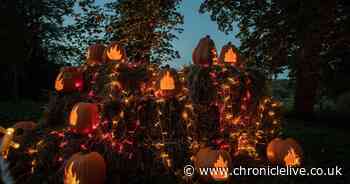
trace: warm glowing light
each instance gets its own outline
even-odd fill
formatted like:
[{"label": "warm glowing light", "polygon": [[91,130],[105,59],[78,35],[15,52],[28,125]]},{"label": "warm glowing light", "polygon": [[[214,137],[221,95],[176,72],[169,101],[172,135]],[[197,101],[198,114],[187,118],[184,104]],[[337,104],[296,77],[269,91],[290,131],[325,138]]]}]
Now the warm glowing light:
[{"label": "warm glowing light", "polygon": [[55,83],[55,88],[58,92],[59,91],[63,90],[63,73],[59,73],[59,75],[58,75],[56,80]]},{"label": "warm glowing light", "polygon": [[109,59],[114,60],[120,60],[124,57],[123,56],[121,49],[120,50],[118,45],[114,45],[114,46],[110,48],[107,52],[107,55]]},{"label": "warm glowing light", "polygon": [[239,116],[235,117],[232,121],[232,124],[236,125],[240,123],[241,119],[241,116]]},{"label": "warm glowing light", "polygon": [[80,182],[75,173],[73,173],[73,166],[74,162],[72,162],[65,171],[65,176],[64,183],[67,184],[79,184]]},{"label": "warm glowing light", "polygon": [[183,119],[187,120],[188,118],[188,113],[185,111],[183,111],[182,115]]},{"label": "warm glowing light", "polygon": [[293,148],[290,148],[288,151],[287,155],[284,157],[284,161],[286,166],[294,167],[295,166],[299,166],[301,164],[300,161],[300,156],[297,154],[296,153]]},{"label": "warm glowing light", "polygon": [[166,71],[165,75],[162,78],[160,82],[160,89],[163,90],[174,90],[175,88],[175,82],[172,76],[171,76],[169,71]]},{"label": "warm glowing light", "polygon": [[29,148],[27,152],[29,152],[27,153],[31,155],[37,153],[39,151],[36,149]]},{"label": "warm glowing light", "polygon": [[2,158],[6,159],[9,151],[10,146],[11,147],[15,149],[18,149],[20,146],[21,145],[13,141],[14,134],[15,130],[14,128],[8,128],[6,129],[2,127],[0,127],[0,132],[4,133],[4,135],[1,142],[0,149],[0,154],[4,157]]},{"label": "warm glowing light", "polygon": [[12,135],[14,132],[15,131],[14,128],[8,128],[6,131],[7,136],[8,135]]},{"label": "warm glowing light", "polygon": [[69,121],[70,125],[75,126],[76,126],[78,118],[78,113],[77,111],[79,106],[77,105],[76,104],[73,108],[71,113],[70,114]]},{"label": "warm glowing light", "polygon": [[228,48],[230,49],[225,53],[224,58],[224,62],[231,63],[236,63],[237,61],[237,55],[233,50],[232,48]]},{"label": "warm glowing light", "polygon": [[222,158],[221,153],[218,158],[214,164],[214,168],[217,168],[216,172],[212,172],[211,175],[212,176],[214,180],[221,181],[227,180],[228,178],[228,161],[225,161],[223,157]]}]

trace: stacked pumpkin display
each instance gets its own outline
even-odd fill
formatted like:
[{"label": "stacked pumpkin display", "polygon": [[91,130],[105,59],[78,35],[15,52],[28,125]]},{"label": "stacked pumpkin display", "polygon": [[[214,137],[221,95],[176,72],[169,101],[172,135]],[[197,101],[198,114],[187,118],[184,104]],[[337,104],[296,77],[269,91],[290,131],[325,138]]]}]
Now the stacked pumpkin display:
[{"label": "stacked pumpkin display", "polygon": [[[236,158],[243,154],[254,159],[266,158],[273,164],[279,164],[287,166],[300,166],[302,162],[302,150],[299,144],[292,139],[284,140],[277,138],[280,122],[277,112],[278,105],[264,94],[257,94],[256,81],[245,67],[245,61],[235,46],[229,43],[223,47],[218,56],[213,39],[207,36],[200,40],[192,55],[194,65],[178,72],[168,66],[162,67],[152,64],[139,64],[128,60],[125,49],[116,41],[106,47],[102,44],[95,44],[88,48],[86,61],[82,66],[62,68],[55,82],[55,88],[59,96],[70,96],[64,106],[70,110],[61,114],[67,122],[68,128],[52,131],[41,136],[34,145],[36,152],[33,157],[33,162],[46,154],[45,149],[55,148],[58,153],[53,153],[52,167],[64,166],[63,179],[65,184],[103,184],[117,178],[124,182],[123,177],[133,177],[135,173],[141,170],[150,178],[155,172],[178,173],[191,161],[195,167],[230,168],[236,166]],[[217,181],[230,181],[230,176],[224,173],[213,173],[209,176],[199,178],[206,182]],[[31,172],[38,175],[34,163]],[[130,169],[133,162],[138,162],[135,169]],[[267,148],[262,151],[258,148],[262,145]],[[159,163],[163,164],[163,168],[159,170]],[[21,126],[25,131],[29,126]],[[51,166],[41,165],[41,169]],[[131,173],[122,173],[123,169]]]}]

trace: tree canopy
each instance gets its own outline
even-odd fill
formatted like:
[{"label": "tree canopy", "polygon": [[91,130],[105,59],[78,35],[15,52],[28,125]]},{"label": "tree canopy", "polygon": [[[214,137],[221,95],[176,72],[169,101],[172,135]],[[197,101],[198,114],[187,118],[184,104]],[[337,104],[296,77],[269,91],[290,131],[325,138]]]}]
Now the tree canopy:
[{"label": "tree canopy", "polygon": [[296,104],[295,108],[306,113],[312,112],[313,107],[321,79],[321,74],[323,68],[327,68],[334,59],[344,57],[336,51],[349,49],[350,38],[348,33],[350,29],[349,26],[349,4],[346,0],[326,1],[312,0],[308,1],[298,0],[271,0],[267,1],[253,0],[240,0],[234,1],[224,0],[205,0],[202,4],[200,10],[202,13],[209,12],[212,20],[216,21],[220,30],[227,33],[231,32],[235,22],[237,22],[240,30],[237,36],[241,39],[241,51],[246,55],[255,59],[256,63],[260,66],[266,66],[272,71],[277,71],[284,66],[288,66],[292,78],[296,78]]},{"label": "tree canopy", "polygon": [[109,40],[115,40],[120,42],[125,45],[129,57],[131,61],[138,61],[143,60],[146,62],[157,62],[157,63],[169,61],[171,59],[179,57],[179,53],[173,48],[172,41],[177,38],[176,33],[182,32],[181,24],[183,24],[183,17],[177,10],[181,0],[140,0],[136,1],[132,0],[120,0],[106,4],[111,13],[109,15],[110,22],[107,28],[109,32],[108,36]]}]

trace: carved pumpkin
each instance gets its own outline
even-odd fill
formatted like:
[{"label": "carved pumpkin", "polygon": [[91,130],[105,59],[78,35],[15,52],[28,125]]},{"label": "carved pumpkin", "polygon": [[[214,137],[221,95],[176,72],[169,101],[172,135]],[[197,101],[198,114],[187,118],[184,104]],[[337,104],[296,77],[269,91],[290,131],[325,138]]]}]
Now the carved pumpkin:
[{"label": "carved pumpkin", "polygon": [[302,161],[303,152],[301,147],[295,140],[291,138],[287,138],[286,140],[283,140],[279,138],[275,138],[268,144],[267,149],[267,156],[270,161],[274,164],[281,164],[287,166],[300,166]]},{"label": "carved pumpkin", "polygon": [[92,65],[94,64],[101,63],[103,60],[103,55],[106,47],[102,44],[94,44],[90,46],[89,46],[87,50],[86,55],[87,63]]},{"label": "carved pumpkin", "polygon": [[98,153],[96,152],[92,152],[87,154],[79,153],[74,154],[67,162],[65,167],[64,178],[64,184],[102,184],[105,182],[106,176],[106,166],[104,158]]},{"label": "carved pumpkin", "polygon": [[113,42],[105,49],[104,56],[104,60],[107,62],[123,62],[127,59],[125,49],[117,42]]},{"label": "carved pumpkin", "polygon": [[79,68],[73,67],[63,67],[57,77],[55,81],[55,87],[56,91],[61,92],[70,92],[79,91],[83,89],[83,75]]},{"label": "carved pumpkin", "polygon": [[14,141],[18,142],[22,142],[22,138],[23,138],[22,136],[35,129],[37,125],[35,122],[29,121],[20,121],[22,122],[18,122],[14,124],[13,128],[15,128],[15,130]]},{"label": "carved pumpkin", "polygon": [[[203,148],[201,148],[197,153],[194,158],[194,164],[197,169],[202,168],[222,168],[222,170],[217,170],[220,171],[229,171],[229,168],[231,168],[231,162],[232,162],[230,154],[226,151],[222,150],[217,150],[207,147]],[[228,173],[221,172],[217,172],[215,173],[211,173],[211,178],[216,181],[225,181],[229,179],[229,177]],[[204,176],[203,175],[203,179],[208,180],[208,178]]]},{"label": "carved pumpkin", "polygon": [[217,58],[217,52],[216,50],[214,41],[209,37],[211,36],[206,36],[200,40],[197,46],[194,50],[192,54],[192,58],[193,62],[195,65],[206,66],[206,67],[211,65],[216,62]]},{"label": "carved pumpkin", "polygon": [[221,63],[226,63],[231,64],[237,66],[240,64],[240,58],[239,53],[237,48],[229,42],[227,45],[223,46],[223,48],[221,50],[219,59]]},{"label": "carved pumpkin", "polygon": [[89,133],[95,129],[96,129],[98,125],[100,120],[99,117],[98,107],[96,104],[90,103],[86,103],[80,102],[75,105],[72,109],[69,116],[69,123],[73,131],[80,134],[85,134]]},{"label": "carved pumpkin", "polygon": [[179,84],[177,74],[175,70],[167,69],[161,73],[160,78],[158,83],[159,88],[158,93],[159,91],[160,96],[165,97],[172,97],[176,95],[178,91],[179,87]]}]

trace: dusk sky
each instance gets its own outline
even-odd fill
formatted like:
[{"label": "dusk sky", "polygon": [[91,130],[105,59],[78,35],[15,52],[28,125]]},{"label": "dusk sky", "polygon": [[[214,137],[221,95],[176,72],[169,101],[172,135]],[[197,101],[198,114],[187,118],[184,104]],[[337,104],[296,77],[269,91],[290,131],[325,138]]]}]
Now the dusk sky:
[{"label": "dusk sky", "polygon": [[206,35],[210,35],[214,41],[216,45],[218,52],[221,50],[221,47],[230,41],[238,47],[240,43],[239,40],[234,37],[238,31],[238,27],[234,32],[227,35],[223,33],[218,31],[218,27],[216,23],[211,20],[208,14],[200,14],[198,11],[200,6],[201,0],[184,0],[181,5],[180,11],[184,16],[184,23],[183,27],[184,29],[183,33],[178,35],[179,39],[173,42],[176,49],[180,51],[181,58],[171,63],[171,65],[175,67],[179,67],[184,64],[190,63],[192,56],[192,52],[195,47],[200,39]]}]

